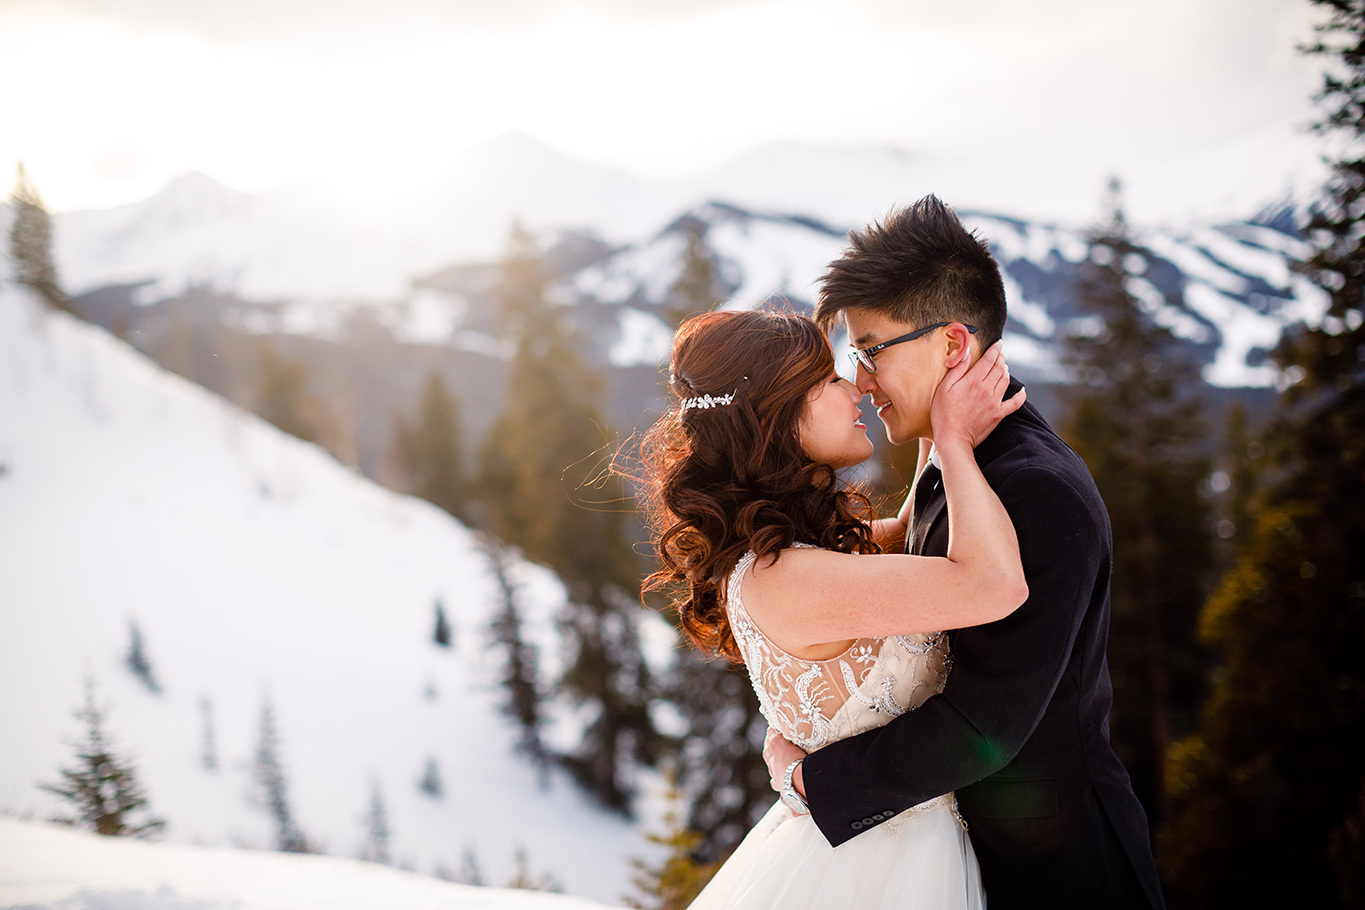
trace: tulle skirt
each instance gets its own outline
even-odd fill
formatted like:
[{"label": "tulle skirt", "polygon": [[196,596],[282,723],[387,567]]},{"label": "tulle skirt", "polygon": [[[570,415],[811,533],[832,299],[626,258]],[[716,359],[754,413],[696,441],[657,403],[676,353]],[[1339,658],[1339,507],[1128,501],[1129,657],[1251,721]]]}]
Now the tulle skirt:
[{"label": "tulle skirt", "polygon": [[839,910],[981,910],[986,905],[979,870],[967,833],[952,810],[949,799],[940,798],[932,808],[911,810],[836,847],[831,847],[808,814],[794,818],[780,800],[755,826],[691,906],[689,910],[764,910]]}]

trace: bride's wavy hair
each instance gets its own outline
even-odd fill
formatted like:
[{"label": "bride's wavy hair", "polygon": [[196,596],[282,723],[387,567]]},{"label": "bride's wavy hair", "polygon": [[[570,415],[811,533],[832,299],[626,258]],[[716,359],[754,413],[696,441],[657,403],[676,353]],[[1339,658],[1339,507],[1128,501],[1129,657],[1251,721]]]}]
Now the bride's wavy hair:
[{"label": "bride's wavy hair", "polygon": [[683,322],[674,337],[669,382],[675,404],[647,431],[639,448],[644,472],[642,498],[661,569],[646,577],[642,591],[668,590],[686,636],[699,648],[742,663],[722,600],[724,582],[746,550],[771,559],[798,541],[842,552],[877,552],[868,523],[874,513],[866,495],[841,483],[832,467],[812,461],[801,448],[798,425],[811,389],[832,375],[835,363],[828,341],[813,320],[797,314],[759,311],[705,313]]}]

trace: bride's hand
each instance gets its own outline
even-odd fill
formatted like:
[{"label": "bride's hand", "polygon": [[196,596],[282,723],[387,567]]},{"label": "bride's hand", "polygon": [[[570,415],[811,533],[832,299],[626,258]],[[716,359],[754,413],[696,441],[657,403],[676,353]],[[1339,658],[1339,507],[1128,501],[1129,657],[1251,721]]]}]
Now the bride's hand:
[{"label": "bride's hand", "polygon": [[[774,791],[781,793],[787,767],[793,762],[807,757],[807,753],[787,740],[775,728],[769,727],[766,734],[763,755],[770,774],[770,783]],[[805,793],[800,776],[793,779],[795,789],[804,799]]]},{"label": "bride's hand", "polygon": [[970,364],[970,352],[949,371],[938,387],[931,405],[930,419],[934,430],[936,446],[959,439],[974,448],[990,434],[1002,419],[1020,408],[1027,397],[1023,388],[1009,400],[1001,400],[1009,384],[1009,373],[1003,357],[1000,341],[996,341],[983,355],[977,363]]}]

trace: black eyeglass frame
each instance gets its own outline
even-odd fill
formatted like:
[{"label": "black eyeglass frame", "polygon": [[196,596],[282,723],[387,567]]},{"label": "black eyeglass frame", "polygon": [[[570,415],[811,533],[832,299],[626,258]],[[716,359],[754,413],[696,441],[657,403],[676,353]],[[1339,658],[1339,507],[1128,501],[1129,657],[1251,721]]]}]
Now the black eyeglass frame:
[{"label": "black eyeglass frame", "polygon": [[[877,371],[873,358],[876,354],[889,347],[902,343],[918,339],[932,330],[954,324],[950,322],[940,322],[875,345],[865,349],[856,349],[847,355],[856,369],[860,364],[868,374],[873,374]],[[975,327],[963,324],[970,334],[975,334],[979,330]]]}]

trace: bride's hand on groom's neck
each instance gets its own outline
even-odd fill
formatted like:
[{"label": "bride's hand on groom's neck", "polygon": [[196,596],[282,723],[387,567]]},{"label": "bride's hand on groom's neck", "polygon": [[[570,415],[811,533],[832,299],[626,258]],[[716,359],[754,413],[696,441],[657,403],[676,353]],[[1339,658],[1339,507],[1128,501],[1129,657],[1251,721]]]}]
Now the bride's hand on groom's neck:
[{"label": "bride's hand on groom's neck", "polygon": [[936,390],[931,407],[931,424],[936,448],[945,453],[958,453],[963,449],[972,450],[991,433],[1001,420],[1022,406],[1026,397],[1024,389],[1008,400],[1002,399],[1009,385],[1009,372],[1002,353],[1001,344],[997,341],[973,364],[970,349],[963,349],[963,355],[950,369]]}]

